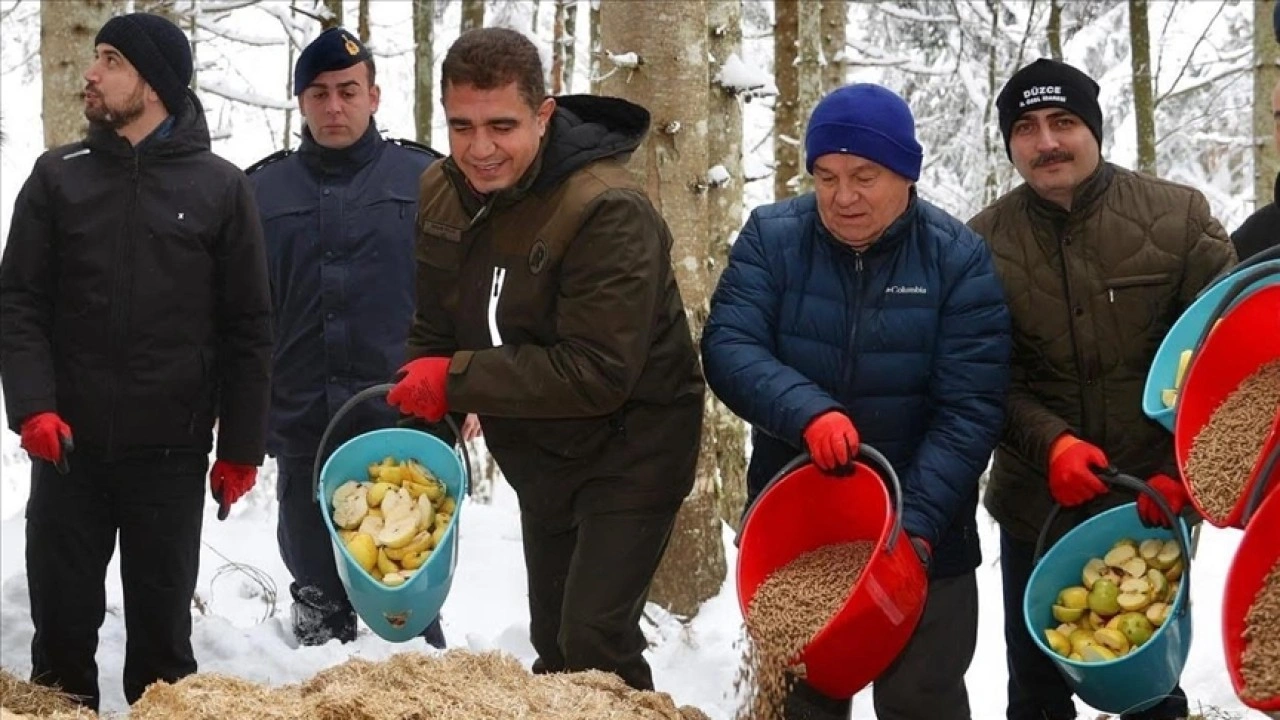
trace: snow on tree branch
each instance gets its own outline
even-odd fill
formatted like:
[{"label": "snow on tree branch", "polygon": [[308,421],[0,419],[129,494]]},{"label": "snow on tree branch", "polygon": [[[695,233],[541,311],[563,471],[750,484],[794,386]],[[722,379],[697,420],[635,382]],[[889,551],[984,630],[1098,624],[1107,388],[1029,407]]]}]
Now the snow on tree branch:
[{"label": "snow on tree branch", "polygon": [[767,73],[760,69],[747,64],[736,54],[730,54],[712,80],[733,95],[752,97],[760,97],[777,95],[777,88],[772,79]]},{"label": "snow on tree branch", "polygon": [[295,109],[294,102],[266,97],[252,92],[234,90],[216,82],[203,80],[200,86],[201,90],[228,100],[248,105],[271,109],[286,110]]}]

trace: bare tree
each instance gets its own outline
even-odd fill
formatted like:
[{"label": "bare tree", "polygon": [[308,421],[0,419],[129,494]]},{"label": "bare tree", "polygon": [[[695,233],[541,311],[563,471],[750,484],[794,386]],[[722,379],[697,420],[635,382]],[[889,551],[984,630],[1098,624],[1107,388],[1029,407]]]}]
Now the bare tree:
[{"label": "bare tree", "polygon": [[589,60],[588,72],[589,84],[589,92],[599,94],[599,89],[601,73],[601,48],[599,31],[600,25],[600,11],[598,2],[590,2],[588,16],[589,50],[588,54]]},{"label": "bare tree", "polygon": [[415,136],[418,142],[430,145],[432,140],[432,125],[434,78],[433,72],[434,60],[434,32],[435,0],[413,0],[413,25],[415,46],[414,59],[414,102]]},{"label": "bare tree", "polygon": [[322,0],[324,11],[322,15],[322,29],[328,29],[344,25],[343,6],[343,0]]},{"label": "bare tree", "polygon": [[461,25],[460,32],[465,32],[472,29],[484,28],[485,6],[484,0],[462,0],[461,13]]},{"label": "bare tree", "polygon": [[[675,236],[673,254],[678,282],[693,323],[695,339],[700,332],[699,319],[705,317],[710,288],[706,271],[708,227],[707,180],[708,160],[707,151],[709,82],[707,64],[707,4],[702,0],[673,0],[657,3],[643,3],[630,0],[601,0],[600,9],[602,50],[615,56],[637,53],[639,65],[621,64],[601,80],[601,93],[626,98],[648,107],[652,115],[652,131],[632,157],[631,168]],[[650,599],[678,616],[691,617],[704,601],[718,594],[727,572],[717,511],[715,453],[705,426],[694,489],[680,512],[673,535],[650,592]]]},{"label": "bare tree", "polygon": [[1062,45],[1062,0],[1050,0],[1050,8],[1047,26],[1047,35],[1051,58],[1061,62],[1063,58]]},{"label": "bare tree", "polygon": [[[566,48],[566,33],[565,22],[566,0],[562,0],[554,0],[553,38],[552,43],[552,62],[550,74],[552,95],[560,95],[563,91],[564,69],[564,59]],[[567,0],[569,3],[577,0]]]},{"label": "bare tree", "polygon": [[[712,167],[708,185],[708,215],[707,286],[714,288],[727,262],[731,244],[743,222],[744,201],[742,101],[734,88],[720,81],[719,69],[730,59],[742,53],[741,0],[711,0],[708,4],[708,48],[716,75],[710,87],[709,116],[717,119],[710,125],[707,139],[709,162]],[[708,428],[707,437],[712,441],[719,483],[718,509],[721,518],[737,530],[746,499],[746,437],[744,424],[708,391],[704,421]],[[698,326],[705,324],[705,316],[697,319]]]},{"label": "bare tree", "polygon": [[1150,57],[1150,44],[1148,24],[1148,0],[1128,0],[1133,96],[1138,155],[1137,170],[1152,175],[1157,174],[1155,147],[1156,143],[1155,108]]},{"label": "bare tree", "polygon": [[1280,48],[1277,44],[1271,21],[1276,0],[1260,0],[1253,5],[1254,21],[1253,44],[1253,98],[1252,107],[1254,186],[1255,207],[1261,207],[1273,200],[1278,168],[1280,170],[1280,155],[1271,140],[1277,122],[1272,105],[1272,95],[1280,79]]},{"label": "bare tree", "polygon": [[564,8],[564,29],[565,43],[563,55],[563,93],[573,93],[576,49],[577,13],[579,0],[568,0]]},{"label": "bare tree", "polygon": [[369,0],[359,0],[357,10],[357,31],[359,39],[363,43],[368,43],[370,38],[370,11]]},{"label": "bare tree", "polygon": [[822,90],[824,94],[845,84],[845,70],[844,57],[846,41],[848,6],[847,0],[822,0],[820,13],[821,25],[821,41],[822,53],[825,63],[822,74]]},{"label": "bare tree", "polygon": [[800,167],[800,126],[798,51],[798,39],[800,7],[805,0],[775,0],[774,33],[774,77],[778,92],[774,104],[773,150],[774,160],[774,198],[779,200],[789,197],[793,191],[792,180],[798,176]]},{"label": "bare tree", "polygon": [[43,98],[42,106],[45,147],[49,148],[77,141],[84,137],[87,125],[83,112],[82,90],[84,83],[82,78],[97,31],[113,14],[117,4],[108,0],[66,0],[58,3],[46,2],[40,4],[40,51]]}]

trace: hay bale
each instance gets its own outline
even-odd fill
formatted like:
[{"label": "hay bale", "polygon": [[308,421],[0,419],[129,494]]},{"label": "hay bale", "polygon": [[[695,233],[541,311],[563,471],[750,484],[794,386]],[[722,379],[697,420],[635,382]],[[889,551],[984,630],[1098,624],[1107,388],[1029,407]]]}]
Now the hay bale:
[{"label": "hay bale", "polygon": [[541,720],[706,720],[706,715],[694,708],[678,708],[666,693],[635,691],[611,673],[591,672],[533,676],[511,656],[494,652],[478,654],[462,650],[451,650],[443,654],[400,653],[380,663],[357,658],[320,672],[302,684],[270,688],[232,678],[210,675],[193,675],[173,685],[158,683],[150,687],[132,710],[130,720],[155,720],[178,717],[200,720],[231,717],[252,717],[267,720],[467,720],[537,717]]},{"label": "hay bale", "polygon": [[24,680],[4,669],[0,669],[0,720],[90,720],[97,717],[94,713],[75,702],[70,696],[55,689],[35,684]]}]

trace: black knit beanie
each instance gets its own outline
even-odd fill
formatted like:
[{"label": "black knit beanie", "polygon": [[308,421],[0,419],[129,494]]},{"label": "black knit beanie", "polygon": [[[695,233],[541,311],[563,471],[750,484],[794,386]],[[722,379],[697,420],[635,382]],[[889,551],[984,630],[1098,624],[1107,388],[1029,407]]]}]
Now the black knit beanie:
[{"label": "black knit beanie", "polygon": [[1055,107],[1065,109],[1081,118],[1102,148],[1102,112],[1098,102],[1099,87],[1095,81],[1083,72],[1068,64],[1050,59],[1041,58],[1017,71],[1004,86],[996,100],[1000,128],[1008,155],[1010,135],[1014,123],[1026,112]]},{"label": "black knit beanie", "polygon": [[141,76],[152,88],[172,115],[179,115],[185,106],[185,96],[193,71],[193,63],[190,45],[184,32],[167,19],[157,15],[145,13],[134,13],[114,17],[101,27],[94,41],[95,46],[104,43],[115,47],[137,70]]}]

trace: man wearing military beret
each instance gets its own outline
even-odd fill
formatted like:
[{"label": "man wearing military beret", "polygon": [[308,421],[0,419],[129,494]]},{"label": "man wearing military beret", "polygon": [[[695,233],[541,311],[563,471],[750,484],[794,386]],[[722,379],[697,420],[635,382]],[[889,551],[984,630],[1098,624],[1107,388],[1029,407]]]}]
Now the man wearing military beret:
[{"label": "man wearing military beret", "polygon": [[[319,645],[334,639],[347,643],[356,637],[356,616],[338,576],[327,530],[311,494],[313,461],[355,435],[395,424],[398,416],[383,403],[367,402],[346,416],[325,448],[319,448],[320,438],[338,409],[357,392],[390,379],[405,360],[405,344],[415,304],[413,249],[418,177],[439,155],[425,146],[383,139],[373,120],[381,99],[374,60],[367,47],[345,28],[333,28],[322,33],[302,51],[295,66],[294,89],[305,124],[298,152],[279,151],[249,169],[266,237],[271,294],[276,330],[267,449],[278,460],[278,541],[282,557],[294,580],[291,586],[293,631],[302,645]],[[438,619],[423,634],[432,645],[443,648],[444,638]]]}]

